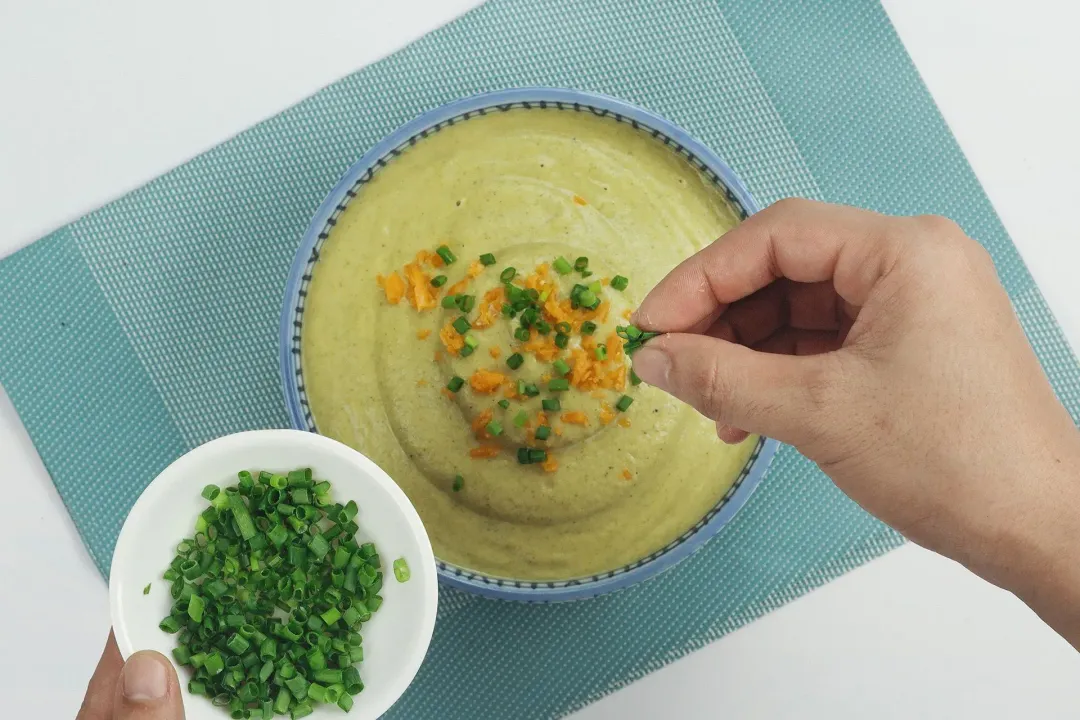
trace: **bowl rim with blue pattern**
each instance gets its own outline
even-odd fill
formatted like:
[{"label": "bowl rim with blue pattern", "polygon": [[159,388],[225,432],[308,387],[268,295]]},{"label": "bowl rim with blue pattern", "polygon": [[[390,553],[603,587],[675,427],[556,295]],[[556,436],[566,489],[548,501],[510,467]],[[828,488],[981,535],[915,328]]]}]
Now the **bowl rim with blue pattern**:
[{"label": "bowl rim with blue pattern", "polygon": [[[585,112],[627,123],[667,144],[725,192],[726,197],[742,220],[761,209],[738,176],[712,151],[673,123],[651,112],[610,96],[569,89],[530,87],[489,92],[460,99],[435,108],[406,123],[368,150],[341,178],[314,215],[295,256],[288,277],[280,326],[280,362],[286,406],[294,429],[318,432],[303,386],[301,355],[302,322],[308,286],[322,245],[348,203],[356,197],[360,188],[409,147],[444,128],[485,115],[517,108]],[[589,598],[636,584],[669,569],[702,547],[743,507],[762,479],[777,450],[778,442],[762,436],[733,486],[699,522],[663,548],[629,565],[591,576],[558,581],[528,581],[494,577],[435,558],[441,583],[491,598],[532,602],[553,602]]]}]

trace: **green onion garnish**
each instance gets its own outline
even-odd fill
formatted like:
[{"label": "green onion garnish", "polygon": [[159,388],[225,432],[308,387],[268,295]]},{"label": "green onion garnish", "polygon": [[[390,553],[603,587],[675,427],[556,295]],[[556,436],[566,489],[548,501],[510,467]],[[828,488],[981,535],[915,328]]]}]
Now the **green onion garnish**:
[{"label": "green onion garnish", "polygon": [[592,309],[599,304],[599,299],[595,292],[587,288],[578,294],[578,302],[581,307]]},{"label": "green onion garnish", "polygon": [[475,336],[470,333],[470,334],[465,335],[464,340],[466,346],[475,350],[476,347],[478,347],[479,343]]},{"label": "green onion garnish", "polygon": [[456,393],[463,387],[465,380],[459,376],[453,376],[448,383],[446,387],[449,391]]},{"label": "green onion garnish", "polygon": [[514,353],[508,357],[506,361],[506,365],[512,369],[516,370],[523,364],[524,358],[522,354],[518,353]]},{"label": "green onion garnish", "polygon": [[475,352],[475,350],[472,346],[464,345],[459,351],[459,356],[463,358],[469,356]]},{"label": "green onion garnish", "polygon": [[599,294],[602,290],[602,285],[599,281],[595,281],[589,284],[588,289],[595,294]]},{"label": "green onion garnish", "polygon": [[463,488],[464,479],[462,475],[458,474],[459,475],[455,475],[452,486],[452,492],[458,492]]},{"label": "green onion garnish", "polygon": [[552,365],[555,370],[560,376],[564,376],[570,373],[571,369],[569,365],[561,358],[554,361]]},{"label": "green onion garnish", "polygon": [[557,398],[544,398],[542,401],[542,407],[544,411],[551,412],[556,412],[561,410],[561,401]]},{"label": "green onion garnish", "polygon": [[501,435],[503,431],[503,426],[497,421],[493,420],[488,422],[486,426],[486,431],[494,437]]},{"label": "green onion garnish", "polygon": [[437,248],[436,252],[446,265],[452,264],[456,261],[456,257],[446,245],[443,245]]},{"label": "green onion garnish", "polygon": [[443,297],[441,301],[441,306],[446,309],[451,309],[457,307],[457,295],[448,295]]},{"label": "green onion garnish", "polygon": [[475,306],[476,297],[472,295],[463,294],[458,296],[455,301],[456,306],[464,313],[470,312]]},{"label": "green onion garnish", "polygon": [[559,256],[553,263],[553,267],[559,275],[569,275],[573,268],[569,262],[565,257]]},{"label": "green onion garnish", "polygon": [[595,356],[597,360],[602,361],[606,360],[607,356],[607,349],[605,344],[598,344],[594,351]]},{"label": "green onion garnish", "polygon": [[584,271],[587,269],[589,261],[587,257],[583,256],[576,259],[574,265],[574,270],[578,271],[579,273]]},{"label": "green onion garnish", "polygon": [[559,349],[564,349],[568,346],[569,342],[569,336],[565,334],[561,333],[557,333],[554,339],[555,344]]},{"label": "green onion garnish", "polygon": [[594,334],[598,327],[596,323],[591,321],[584,321],[581,326],[581,335],[590,335]]},{"label": "green onion garnish", "polygon": [[563,322],[556,323],[555,328],[558,333],[568,334],[572,331],[572,326],[567,322],[563,321]]},{"label": "green onion garnish", "polygon": [[397,559],[393,562],[392,567],[396,580],[400,583],[407,582],[411,576],[411,572],[406,560],[402,557]]},{"label": "green onion garnish", "polygon": [[630,407],[633,402],[633,398],[627,395],[623,395],[616,403],[616,407],[620,412],[624,412]]},{"label": "green onion garnish", "polygon": [[624,339],[624,350],[628,355],[632,354],[646,342],[662,333],[643,331],[633,325],[626,326],[616,326],[616,333],[619,337]]},{"label": "green onion garnish", "polygon": [[630,380],[632,385],[637,385],[641,384],[642,380],[637,376],[635,372],[631,368],[630,376]]},{"label": "green onion garnish", "polygon": [[529,458],[529,447],[519,447],[517,451],[517,459],[520,464],[529,464],[532,462]]},{"label": "green onion garnish", "polygon": [[537,429],[535,433],[535,438],[542,441],[548,439],[551,433],[551,427],[544,425],[540,425]]},{"label": "green onion garnish", "polygon": [[150,593],[152,582],[151,584],[147,584],[143,589],[143,595],[147,595]]},{"label": "green onion garnish", "polygon": [[201,494],[203,498],[209,501],[215,500],[220,493],[220,489],[217,485],[209,484],[204,487]]},{"label": "green onion garnish", "polygon": [[583,278],[587,278],[593,275],[593,271],[587,269],[582,271],[581,272],[581,277]]},{"label": "green onion garnish", "polygon": [[452,326],[460,335],[464,335],[471,329],[471,325],[467,318],[460,316],[453,322]]},{"label": "green onion garnish", "polygon": [[510,401],[507,399],[503,399],[498,402],[499,408],[500,406],[503,410],[508,409],[510,405]]},{"label": "green onion garnish", "polygon": [[527,342],[530,338],[530,330],[526,327],[518,327],[514,333],[514,337],[518,340],[523,342]]},{"label": "green onion garnish", "polygon": [[528,416],[525,410],[520,410],[513,419],[513,422],[516,427],[523,427],[526,423],[528,419]]},{"label": "green onion garnish", "polygon": [[446,284],[448,280],[447,275],[436,275],[430,282],[431,286],[438,288]]},{"label": "green onion garnish", "polygon": [[524,388],[524,393],[526,396],[533,397],[538,396],[540,392],[536,384],[531,383],[527,383]]},{"label": "green onion garnish", "polygon": [[529,449],[528,456],[530,464],[542,463],[547,460],[547,454],[546,450],[540,449]]},{"label": "green onion garnish", "polygon": [[621,291],[625,290],[628,286],[629,280],[625,276],[617,275],[610,281],[610,287],[616,290]]},{"label": "green onion garnish", "polygon": [[[281,475],[269,474],[239,473],[237,485],[215,493],[211,504],[198,518],[205,530],[177,544],[177,553],[164,575],[170,577],[172,606],[158,627],[178,637],[171,655],[177,664],[192,669],[187,691],[209,698],[236,718],[271,718],[275,713],[296,718],[312,714],[315,703],[335,704],[344,709],[351,707],[351,696],[364,690],[355,664],[364,661],[361,628],[383,604],[381,562],[374,544],[357,544],[356,502],[343,505],[332,502],[330,482],[313,480],[309,469]],[[409,579],[409,568],[402,558],[393,563],[394,575],[401,583]]]},{"label": "green onion garnish", "polygon": [[569,390],[569,380],[565,378],[557,378],[549,381],[548,384],[548,390],[555,392]]},{"label": "green onion garnish", "polygon": [[513,280],[516,275],[517,270],[513,267],[507,267],[501,272],[500,277],[500,281],[504,283],[509,283]]},{"label": "green onion garnish", "polygon": [[549,334],[552,328],[550,324],[543,320],[537,320],[535,323],[535,327],[538,333],[545,335]]},{"label": "green onion garnish", "polygon": [[490,253],[486,253],[479,256],[480,263],[485,266],[490,266],[496,264],[496,259],[494,255]]}]

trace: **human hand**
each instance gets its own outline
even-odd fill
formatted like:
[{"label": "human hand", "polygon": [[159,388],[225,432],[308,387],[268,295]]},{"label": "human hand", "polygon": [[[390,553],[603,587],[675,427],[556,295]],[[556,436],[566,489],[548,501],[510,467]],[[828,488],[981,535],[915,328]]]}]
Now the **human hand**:
[{"label": "human hand", "polygon": [[170,662],[157,652],[141,651],[133,654],[126,663],[122,659],[112,632],[110,632],[105,648],[89,685],[76,720],[184,720],[184,711],[178,678]]},{"label": "human hand", "polygon": [[[717,422],[718,436],[729,443],[759,432],[793,445],[815,462],[854,500],[912,540],[966,563],[980,574],[1025,596],[1034,606],[1052,591],[1031,575],[1052,572],[1076,579],[1071,545],[1080,539],[1076,474],[1080,459],[1076,427],[1051,390],[984,249],[948,220],[933,217],[898,218],[802,200],[786,200],[758,213],[674,270],[645,298],[633,321],[642,329],[666,332],[633,355],[635,372],[646,382],[671,392]],[[1080,638],[1080,620],[1071,632],[1047,618],[1075,642]]]}]

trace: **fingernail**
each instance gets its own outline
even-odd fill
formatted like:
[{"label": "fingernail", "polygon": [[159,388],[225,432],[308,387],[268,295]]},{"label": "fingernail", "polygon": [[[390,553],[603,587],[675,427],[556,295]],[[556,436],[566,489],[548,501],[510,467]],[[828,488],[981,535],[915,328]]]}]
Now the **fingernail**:
[{"label": "fingernail", "polygon": [[132,655],[125,665],[123,671],[123,693],[128,700],[143,701],[157,700],[166,697],[168,686],[168,677],[167,670],[163,664],[164,660],[149,652],[139,652]]},{"label": "fingernail", "polygon": [[669,389],[669,376],[671,368],[671,362],[667,354],[661,350],[648,347],[644,347],[633,354],[633,370],[644,382],[664,390]]}]

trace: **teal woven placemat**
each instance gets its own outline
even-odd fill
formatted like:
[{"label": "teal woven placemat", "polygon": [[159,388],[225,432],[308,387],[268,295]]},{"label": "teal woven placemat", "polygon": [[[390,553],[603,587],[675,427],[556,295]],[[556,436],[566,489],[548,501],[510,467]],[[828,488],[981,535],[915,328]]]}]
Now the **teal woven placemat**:
[{"label": "teal woven placemat", "polygon": [[[309,217],[338,176],[377,139],[420,112],[457,97],[508,86],[551,85],[599,91],[635,102],[677,121],[726,158],[763,204],[788,195],[809,196],[897,213],[942,213],[955,219],[989,248],[1047,373],[1075,419],[1080,417],[1080,370],[1028,274],[922,84],[879,5],[863,0],[764,3],[757,0],[491,0],[487,5],[1,262],[0,380],[14,402],[96,563],[105,571],[124,516],[146,482],[183,451],[227,432],[287,425],[278,379],[276,331],[286,271]],[[661,666],[899,544],[900,538],[849,503],[813,465],[786,447],[757,495],[715,541],[675,570],[633,589],[592,601],[556,606],[514,606],[444,590],[435,640],[417,681],[390,715],[396,718],[546,718],[567,713]]]}]

